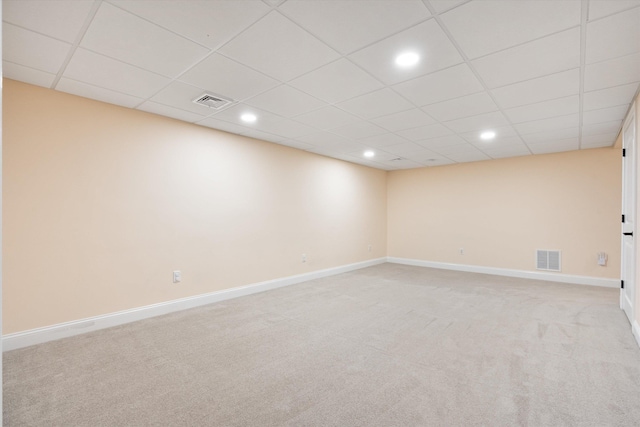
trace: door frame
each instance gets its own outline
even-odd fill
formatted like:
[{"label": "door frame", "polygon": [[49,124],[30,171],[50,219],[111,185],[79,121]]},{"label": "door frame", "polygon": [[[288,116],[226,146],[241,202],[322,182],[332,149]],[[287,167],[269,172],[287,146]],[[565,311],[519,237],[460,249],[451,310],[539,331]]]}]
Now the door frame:
[{"label": "door frame", "polygon": [[[622,209],[624,215],[632,215],[631,229],[625,226],[625,221],[621,225],[621,280],[632,281],[633,291],[630,296],[629,319],[631,324],[633,325],[637,308],[636,305],[636,295],[638,291],[638,283],[637,278],[638,272],[636,264],[637,248],[636,237],[637,225],[636,227],[638,204],[638,179],[637,175],[638,167],[638,130],[636,120],[636,102],[634,101],[631,106],[625,119],[622,126],[621,133],[622,149],[626,149],[625,132],[630,126],[634,126],[634,132],[633,149],[627,158],[623,157],[622,178]],[[631,255],[633,268],[629,279],[626,274],[626,267],[625,240],[622,234],[625,231],[634,233],[631,245]],[[631,173],[633,196],[631,202],[631,208],[630,212],[625,212],[625,206],[628,206],[626,186],[626,173]],[[625,300],[627,293],[628,287],[620,288],[620,307],[627,315]],[[631,163],[627,161],[631,159]]]}]

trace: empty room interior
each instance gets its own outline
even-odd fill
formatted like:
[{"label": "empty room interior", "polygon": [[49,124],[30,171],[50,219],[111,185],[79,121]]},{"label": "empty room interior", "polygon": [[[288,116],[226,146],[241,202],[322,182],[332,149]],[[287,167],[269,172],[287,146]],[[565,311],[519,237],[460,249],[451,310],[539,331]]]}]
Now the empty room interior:
[{"label": "empty room interior", "polygon": [[3,0],[2,5],[2,423],[7,426],[514,426],[640,426],[640,253],[636,245],[640,55],[640,0]]}]

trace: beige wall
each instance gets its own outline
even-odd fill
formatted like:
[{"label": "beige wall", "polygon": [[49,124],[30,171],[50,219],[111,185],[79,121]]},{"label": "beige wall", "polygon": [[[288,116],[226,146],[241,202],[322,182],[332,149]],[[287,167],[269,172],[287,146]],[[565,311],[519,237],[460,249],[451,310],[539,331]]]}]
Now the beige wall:
[{"label": "beige wall", "polygon": [[[388,180],[388,256],[440,262],[535,271],[535,249],[562,250],[562,274],[610,278],[618,278],[620,271],[621,154],[619,149],[607,148],[461,164],[449,166],[389,172]],[[608,253],[609,261],[606,267],[597,266],[596,254],[602,251]],[[464,247],[464,255],[458,252]]]},{"label": "beige wall", "polygon": [[[4,170],[3,313],[5,334],[258,282],[386,256],[386,172],[140,112],[12,81],[4,80]],[[172,271],[180,269],[183,275],[182,284],[172,284]],[[301,254],[307,253],[308,263],[301,263]]]}]

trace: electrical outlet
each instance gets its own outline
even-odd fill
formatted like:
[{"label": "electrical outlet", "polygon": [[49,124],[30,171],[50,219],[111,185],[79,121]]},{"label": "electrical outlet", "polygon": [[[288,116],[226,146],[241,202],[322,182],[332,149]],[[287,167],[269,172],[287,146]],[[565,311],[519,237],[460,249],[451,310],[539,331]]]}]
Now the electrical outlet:
[{"label": "electrical outlet", "polygon": [[370,243],[368,246],[368,251],[371,252],[372,250],[372,246]]},{"label": "electrical outlet", "polygon": [[307,257],[306,254],[302,254],[302,263],[305,263],[307,261]]},{"label": "electrical outlet", "polygon": [[173,283],[177,283],[181,282],[182,278],[181,273],[181,271],[175,270],[177,271],[173,271]]},{"label": "electrical outlet", "polygon": [[460,248],[459,251],[460,255],[464,255],[464,248]]}]

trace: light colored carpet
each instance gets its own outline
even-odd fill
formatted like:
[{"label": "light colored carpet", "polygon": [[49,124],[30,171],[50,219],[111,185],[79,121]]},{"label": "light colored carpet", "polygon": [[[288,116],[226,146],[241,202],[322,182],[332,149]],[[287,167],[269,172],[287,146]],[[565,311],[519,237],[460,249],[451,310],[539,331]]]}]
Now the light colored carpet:
[{"label": "light colored carpet", "polygon": [[640,352],[630,332],[630,326],[618,306],[619,290],[386,264],[365,269],[15,351],[4,354],[4,426],[472,426],[636,426],[640,425]]}]

